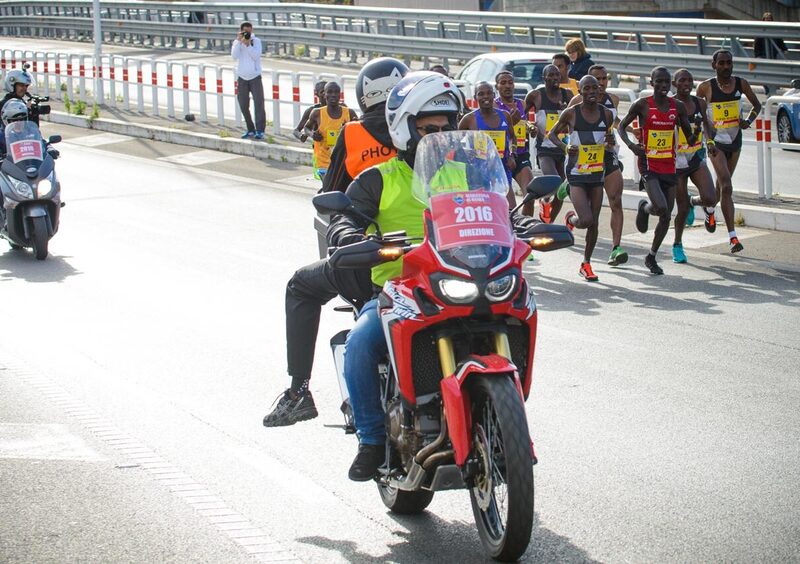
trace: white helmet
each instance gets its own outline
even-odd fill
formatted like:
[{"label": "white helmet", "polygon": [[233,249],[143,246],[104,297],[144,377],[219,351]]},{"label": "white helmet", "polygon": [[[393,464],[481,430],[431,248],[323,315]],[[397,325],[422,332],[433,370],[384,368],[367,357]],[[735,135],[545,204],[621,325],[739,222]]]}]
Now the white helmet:
[{"label": "white helmet", "polygon": [[7,73],[4,82],[4,87],[6,92],[13,93],[15,89],[15,85],[18,84],[30,85],[32,81],[30,74],[23,70],[12,70]]},{"label": "white helmet", "polygon": [[413,152],[421,137],[417,131],[415,124],[417,118],[432,115],[447,115],[453,128],[457,128],[457,119],[461,109],[461,97],[458,89],[451,79],[438,73],[427,71],[411,72],[394,86],[390,94],[386,106],[386,117],[392,142],[398,150]]},{"label": "white helmet", "polygon": [[22,100],[15,98],[10,99],[4,104],[0,113],[0,120],[6,125],[12,122],[24,120],[28,119],[28,108]]}]

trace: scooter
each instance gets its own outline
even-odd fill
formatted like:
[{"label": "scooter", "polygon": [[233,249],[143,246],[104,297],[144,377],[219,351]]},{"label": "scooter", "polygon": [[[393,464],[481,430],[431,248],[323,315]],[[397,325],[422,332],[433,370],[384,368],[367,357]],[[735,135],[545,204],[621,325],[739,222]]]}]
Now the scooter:
[{"label": "scooter", "polygon": [[[536,460],[524,405],[531,389],[537,322],[535,298],[521,271],[531,250],[548,251],[574,245],[574,238],[565,225],[538,224],[519,234],[512,230],[505,195],[508,186],[502,162],[485,132],[457,131],[425,135],[417,148],[414,173],[414,195],[428,205],[424,213],[425,236],[421,242],[412,240],[403,232],[381,234],[379,227],[363,241],[335,249],[329,260],[335,268],[364,268],[403,258],[402,275],[386,282],[377,300],[388,351],[385,361],[377,367],[386,426],[386,461],[375,478],[382,501],[391,511],[403,514],[418,514],[428,506],[437,490],[468,489],[481,542],[492,559],[514,561],[526,551],[532,531],[534,494],[532,467]],[[314,205],[321,214],[360,214],[344,193],[334,192],[315,196]],[[528,188],[523,204],[553,192],[562,181],[556,175],[536,178]],[[342,383],[345,330],[331,340],[337,373]]]},{"label": "scooter", "polygon": [[46,143],[42,138],[39,128],[32,120],[12,122],[5,127],[7,153],[0,166],[0,190],[3,204],[0,210],[0,237],[7,239],[12,249],[32,248],[37,260],[44,260],[48,254],[48,243],[58,230],[61,203],[60,184],[56,175],[52,150],[48,150],[50,146],[61,141],[61,136],[51,136]]}]

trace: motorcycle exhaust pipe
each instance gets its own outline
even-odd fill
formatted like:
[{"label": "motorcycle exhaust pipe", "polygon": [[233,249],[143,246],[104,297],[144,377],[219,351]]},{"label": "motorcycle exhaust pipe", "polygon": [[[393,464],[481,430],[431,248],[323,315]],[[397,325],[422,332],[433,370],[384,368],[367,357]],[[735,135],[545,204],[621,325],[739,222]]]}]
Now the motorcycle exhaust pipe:
[{"label": "motorcycle exhaust pipe", "polygon": [[453,458],[454,454],[454,449],[450,449],[445,451],[440,452],[430,455],[424,462],[422,466],[425,471],[429,470],[441,461]]},{"label": "motorcycle exhaust pipe", "polygon": [[434,441],[420,450],[415,457],[414,460],[417,464],[424,465],[426,459],[434,453],[444,442],[447,436],[447,424],[443,409],[442,408],[440,417],[441,423],[441,428],[440,433]]}]

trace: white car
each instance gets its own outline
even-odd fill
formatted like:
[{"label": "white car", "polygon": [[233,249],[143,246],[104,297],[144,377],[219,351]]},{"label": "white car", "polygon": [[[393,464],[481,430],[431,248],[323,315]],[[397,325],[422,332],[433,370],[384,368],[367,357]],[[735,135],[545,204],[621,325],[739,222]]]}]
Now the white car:
[{"label": "white car", "polygon": [[542,72],[546,65],[551,64],[553,53],[537,52],[497,52],[478,55],[469,61],[461,70],[455,79],[456,84],[464,93],[468,101],[474,99],[474,85],[485,80],[494,86],[496,74],[503,70],[507,70],[512,73],[515,83],[515,97],[524,98],[528,91],[543,83]]}]

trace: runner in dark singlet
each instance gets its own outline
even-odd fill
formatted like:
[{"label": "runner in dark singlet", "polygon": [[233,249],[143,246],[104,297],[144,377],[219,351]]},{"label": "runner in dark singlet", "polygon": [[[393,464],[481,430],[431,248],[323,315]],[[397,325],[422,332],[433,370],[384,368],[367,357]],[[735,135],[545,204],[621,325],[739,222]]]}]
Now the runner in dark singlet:
[{"label": "runner in dark singlet", "polygon": [[[684,68],[674,72],[672,83],[676,90],[675,98],[683,102],[697,138],[694,144],[689,144],[682,130],[678,130],[678,140],[676,162],[676,171],[678,180],[676,196],[677,211],[674,224],[673,263],[686,263],[687,259],[682,244],[682,235],[686,224],[691,225],[694,220],[694,206],[702,205],[706,216],[705,224],[706,230],[713,233],[716,227],[715,216],[716,197],[713,180],[706,163],[706,149],[703,144],[702,130],[705,131],[709,154],[716,154],[715,142],[710,139],[711,128],[707,118],[705,101],[690,95],[694,82],[691,73]],[[690,178],[700,194],[690,198],[688,192],[688,182]]]},{"label": "runner in dark singlet", "polygon": [[516,151],[516,138],[511,124],[512,120],[506,111],[495,109],[494,104],[495,91],[491,84],[485,81],[476,84],[475,95],[475,100],[479,108],[469,113],[462,118],[459,124],[459,130],[476,130],[485,131],[494,142],[505,166],[509,185],[507,195],[510,207],[514,207],[516,203],[514,191],[510,189],[512,172],[516,167],[515,155]]},{"label": "runner in dark singlet", "polygon": [[[579,82],[579,89],[584,101],[564,111],[550,132],[549,141],[567,155],[566,175],[569,182],[571,199],[575,210],[567,213],[564,221],[571,231],[575,228],[586,229],[584,257],[578,274],[588,281],[597,281],[598,277],[593,272],[590,261],[598,236],[598,223],[603,197],[603,185],[605,172],[604,157],[606,151],[613,150],[614,137],[612,131],[614,120],[610,110],[599,104],[599,86],[597,81],[592,75],[587,75]],[[569,146],[559,137],[570,130]]]},{"label": "runner in dark singlet", "polygon": [[[637,229],[643,233],[647,231],[649,216],[654,215],[659,217],[650,251],[645,260],[645,265],[652,274],[664,274],[656,259],[656,254],[668,230],[675,199],[677,180],[675,164],[676,158],[675,128],[679,125],[691,146],[697,140],[690,126],[684,103],[668,96],[670,91],[671,75],[665,67],[655,67],[650,75],[654,94],[636,101],[618,127],[622,139],[631,151],[639,157],[639,167],[649,200],[640,199],[636,220]],[[641,144],[632,142],[628,136],[627,128],[637,117],[641,126]]]},{"label": "runner in dark singlet", "polygon": [[[761,104],[746,80],[732,75],[733,59],[731,52],[726,50],[718,50],[713,54],[712,63],[716,76],[700,84],[697,89],[697,97],[705,100],[708,107],[707,112],[715,132],[714,139],[718,151],[715,156],[708,154],[717,175],[716,185],[717,197],[727,226],[731,253],[740,252],[743,248],[737,237],[735,229],[735,208],[732,196],[732,177],[739,159],[741,148],[742,130],[750,127],[761,110]],[[741,98],[743,94],[753,106],[746,120],[741,118]]]},{"label": "runner in dark singlet", "polygon": [[[515,156],[516,166],[511,175],[523,192],[533,178],[530,156],[529,128],[522,100],[514,98],[514,79],[511,71],[502,71],[496,75],[496,81],[495,85],[498,96],[494,100],[495,107],[508,113],[515,136],[517,149]],[[523,206],[523,214],[530,216],[533,211],[533,202]]]},{"label": "runner in dark singlet", "polygon": [[[549,139],[549,133],[557,122],[560,115],[566,108],[573,95],[570,91],[558,85],[562,75],[555,65],[548,65],[543,70],[543,76],[545,84],[528,93],[525,100],[525,115],[531,111],[535,112],[536,150],[536,156],[537,162],[543,174],[548,175],[557,175],[565,179],[564,165],[566,156],[563,150]],[[551,202],[546,199],[540,201],[539,219],[546,223],[553,223],[564,202],[553,197]]]}]

